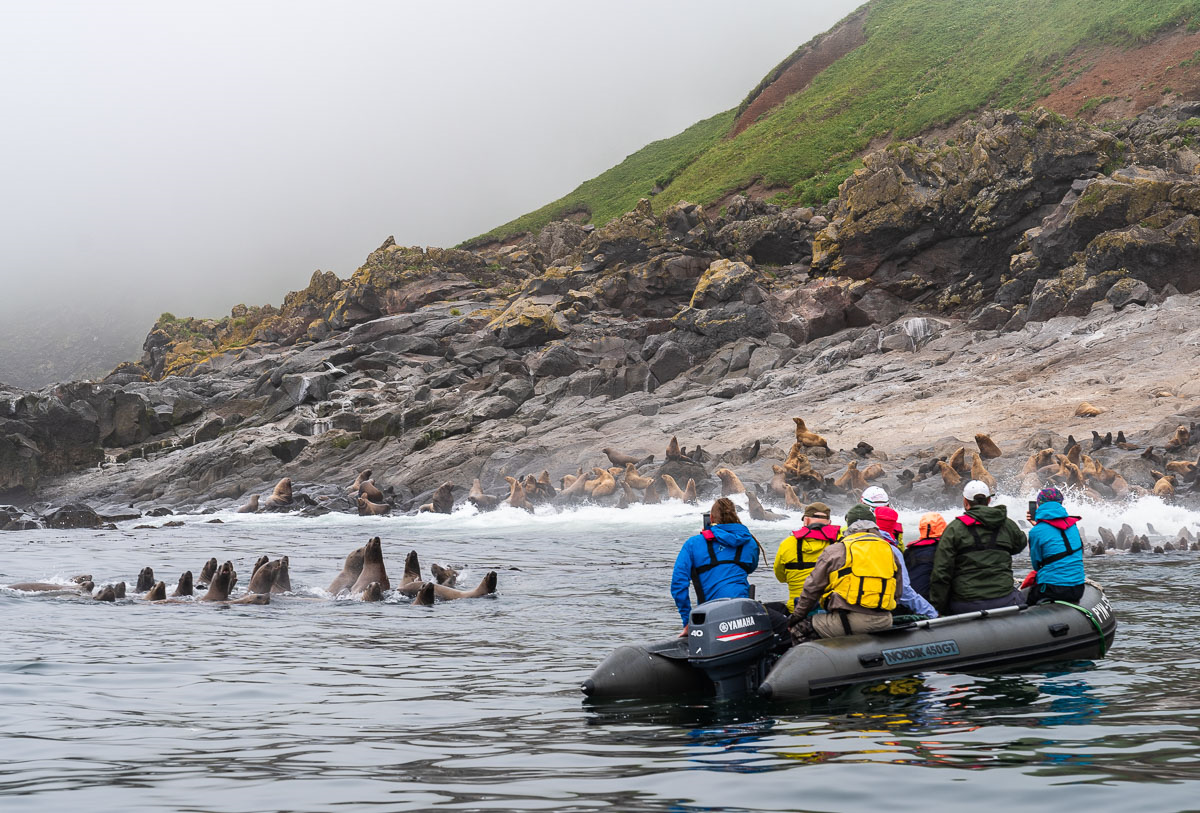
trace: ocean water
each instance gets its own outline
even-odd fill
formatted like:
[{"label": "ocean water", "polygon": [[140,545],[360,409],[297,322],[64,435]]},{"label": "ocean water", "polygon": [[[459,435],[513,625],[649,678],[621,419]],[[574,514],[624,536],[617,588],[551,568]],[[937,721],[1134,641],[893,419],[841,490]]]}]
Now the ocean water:
[{"label": "ocean water", "polygon": [[[615,645],[669,636],[679,622],[666,588],[679,542],[699,526],[696,508],[670,504],[528,515],[506,509],[487,515],[316,518],[226,514],[185,518],[181,528],[17,532],[0,535],[0,583],[55,580],[90,572],[98,583],[135,579],[146,564],[172,588],[179,574],[213,557],[234,560],[243,589],[258,555],[289,555],[294,594],[273,598],[270,606],[149,605],[132,598],[113,604],[0,590],[0,810],[336,811],[341,810],[994,810],[998,809],[1177,810],[1200,808],[1200,651],[1195,586],[1200,578],[1200,552],[1089,557],[1089,575],[1105,586],[1121,626],[1109,657],[1015,674],[927,673],[797,705],[717,704],[696,699],[588,705],[577,686]],[[491,568],[500,573],[497,596],[420,608],[398,597],[379,604],[330,599],[324,592],[348,551],[379,534],[391,576],[400,575],[406,551],[461,569],[460,585],[473,586]],[[1152,525],[1171,535],[1200,516],[1147,499],[1120,508],[1084,509],[1084,528]],[[786,523],[748,523],[771,554],[792,525]],[[764,600],[784,595],[766,567],[752,578]]]}]

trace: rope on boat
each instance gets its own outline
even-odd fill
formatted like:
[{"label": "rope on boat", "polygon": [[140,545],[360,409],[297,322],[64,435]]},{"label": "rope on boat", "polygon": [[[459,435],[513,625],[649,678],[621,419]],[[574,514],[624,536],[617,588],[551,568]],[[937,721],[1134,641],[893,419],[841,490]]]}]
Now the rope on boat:
[{"label": "rope on boat", "polygon": [[1099,636],[1099,642],[1100,650],[1099,657],[1103,658],[1107,650],[1105,635],[1101,625],[1090,610],[1082,606],[1073,603],[1057,600],[1052,603],[1070,607],[1082,613],[1096,630]]}]

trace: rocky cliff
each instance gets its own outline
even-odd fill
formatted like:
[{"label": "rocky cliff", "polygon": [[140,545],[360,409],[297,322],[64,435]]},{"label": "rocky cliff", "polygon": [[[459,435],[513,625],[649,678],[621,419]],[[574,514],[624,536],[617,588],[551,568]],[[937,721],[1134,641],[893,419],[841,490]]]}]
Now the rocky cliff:
[{"label": "rocky cliff", "polygon": [[[830,438],[833,453],[814,457],[819,492],[853,458],[851,447],[864,439],[894,456],[886,476],[893,489],[913,484],[913,469],[960,433],[1001,432],[1010,447],[1044,444],[1071,430],[1076,400],[1104,400],[1111,420],[1148,442],[1189,417],[1189,365],[1161,357],[1166,334],[1195,331],[1191,293],[1200,287],[1200,182],[1196,175],[1200,104],[1176,104],[1103,128],[1047,113],[990,112],[936,137],[896,143],[870,155],[826,208],[783,208],[738,198],[716,213],[683,202],[656,216],[647,202],[599,229],[560,220],[516,244],[478,251],[407,248],[386,240],[348,280],[321,273],[277,307],[238,307],[221,321],[162,316],[146,340],[141,361],[122,365],[102,382],[65,385],[32,394],[8,390],[0,428],[0,485],[11,501],[84,499],[106,505],[226,506],[286,475],[323,508],[349,508],[342,486],[364,467],[389,484],[396,509],[413,508],[444,480],[507,492],[503,477],[548,469],[554,477],[596,464],[605,445],[661,454],[670,434],[709,450],[691,460],[700,491],[717,487],[703,466],[710,458],[748,467],[748,478],[765,482],[788,453],[791,415],[801,415]],[[1155,349],[1141,369],[1170,395],[1146,399],[1147,379],[1097,379],[1093,362],[1111,365],[1140,341]],[[1131,486],[1154,486],[1146,465],[1130,463]]]}]

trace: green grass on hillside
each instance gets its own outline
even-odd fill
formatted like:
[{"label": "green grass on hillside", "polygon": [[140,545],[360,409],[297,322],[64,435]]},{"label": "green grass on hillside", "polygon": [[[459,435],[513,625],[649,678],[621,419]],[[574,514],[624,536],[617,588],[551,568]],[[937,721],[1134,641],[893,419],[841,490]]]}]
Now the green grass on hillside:
[{"label": "green grass on hillside", "polygon": [[665,187],[699,155],[716,143],[730,128],[733,122],[733,111],[726,111],[695,124],[676,136],[651,143],[629,156],[621,163],[597,177],[582,184],[565,197],[463,244],[467,247],[510,236],[538,230],[551,221],[578,212],[588,213],[588,222],[603,223],[632,209],[640,198],[649,197],[655,185]]},{"label": "green grass on hillside", "polygon": [[492,238],[532,231],[568,211],[588,211],[597,225],[627,210],[666,175],[671,181],[653,201],[658,211],[680,200],[706,204],[755,181],[791,190],[776,197],[780,203],[820,204],[836,194],[837,185],[859,165],[859,156],[875,138],[904,139],[986,107],[1029,107],[1073,77],[1064,66],[1065,58],[1079,46],[1096,43],[1134,45],[1150,40],[1160,29],[1187,21],[1190,28],[1200,23],[1200,0],[873,0],[866,20],[867,42],[820,74],[805,91],[794,95],[734,139],[721,138],[733,123],[733,110],[707,120],[673,138],[655,142],[558,201],[488,233]]}]

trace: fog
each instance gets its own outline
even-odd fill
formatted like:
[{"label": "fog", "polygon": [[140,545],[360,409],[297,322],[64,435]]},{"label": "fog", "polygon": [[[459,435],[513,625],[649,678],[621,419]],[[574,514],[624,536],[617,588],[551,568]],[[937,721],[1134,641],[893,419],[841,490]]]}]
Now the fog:
[{"label": "fog", "polygon": [[[236,303],[277,303],[319,268],[346,276],[391,233],[401,244],[452,245],[551,201],[645,145],[738,103],[766,72],[798,46],[854,9],[858,1],[617,0],[593,5],[555,0],[490,2],[282,2],[6,3],[0,11],[0,171],[4,186],[0,202],[0,321],[10,330],[33,319],[45,336],[81,327],[137,336],[130,358],[158,312],[218,317]],[[4,337],[0,358],[10,366],[18,344]]]}]

